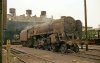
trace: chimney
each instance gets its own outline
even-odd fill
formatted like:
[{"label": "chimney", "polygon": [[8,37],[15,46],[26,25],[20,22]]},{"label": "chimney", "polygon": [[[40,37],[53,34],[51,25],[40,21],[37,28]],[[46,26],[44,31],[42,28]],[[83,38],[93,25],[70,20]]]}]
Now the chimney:
[{"label": "chimney", "polygon": [[15,8],[11,8],[10,7],[9,12],[12,16],[16,16],[16,9]]},{"label": "chimney", "polygon": [[30,9],[26,10],[26,14],[27,16],[31,16],[32,12],[32,10],[28,10]]},{"label": "chimney", "polygon": [[41,13],[40,17],[46,17],[46,11],[41,11]]}]

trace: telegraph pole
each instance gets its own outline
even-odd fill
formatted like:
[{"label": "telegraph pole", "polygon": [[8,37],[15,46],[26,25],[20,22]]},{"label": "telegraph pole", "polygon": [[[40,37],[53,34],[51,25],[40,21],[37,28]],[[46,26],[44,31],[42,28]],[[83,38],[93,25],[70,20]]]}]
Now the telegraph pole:
[{"label": "telegraph pole", "polygon": [[84,5],[85,17],[85,30],[86,40],[87,38],[87,11],[86,4],[86,0],[84,0]]},{"label": "telegraph pole", "polygon": [[[87,41],[87,9],[86,4],[86,0],[84,0],[84,7],[85,19],[85,38]],[[86,51],[88,51],[88,43],[86,43]]]}]

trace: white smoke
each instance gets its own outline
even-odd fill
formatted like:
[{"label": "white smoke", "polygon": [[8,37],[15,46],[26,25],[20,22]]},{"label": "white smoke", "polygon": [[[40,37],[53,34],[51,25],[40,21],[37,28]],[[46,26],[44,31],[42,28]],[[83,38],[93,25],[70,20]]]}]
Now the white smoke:
[{"label": "white smoke", "polygon": [[34,26],[31,25],[26,27],[25,28],[25,29],[20,32],[26,31]]}]

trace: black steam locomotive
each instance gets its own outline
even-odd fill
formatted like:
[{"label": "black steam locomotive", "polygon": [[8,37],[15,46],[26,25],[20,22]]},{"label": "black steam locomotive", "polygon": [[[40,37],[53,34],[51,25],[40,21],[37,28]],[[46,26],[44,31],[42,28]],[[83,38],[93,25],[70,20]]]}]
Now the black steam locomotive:
[{"label": "black steam locomotive", "polygon": [[69,51],[67,50],[72,50],[74,52],[78,52],[79,50],[78,44],[77,41],[79,39],[81,39],[82,35],[82,24],[80,20],[76,20],[72,17],[68,16],[69,17],[64,16],[62,17],[60,18],[62,19],[56,19],[58,20],[51,21],[41,24],[35,26],[31,28],[24,30],[20,33],[20,40],[23,46],[26,47],[32,47],[36,48],[49,50],[52,51],[59,51],[63,53],[65,53]]}]

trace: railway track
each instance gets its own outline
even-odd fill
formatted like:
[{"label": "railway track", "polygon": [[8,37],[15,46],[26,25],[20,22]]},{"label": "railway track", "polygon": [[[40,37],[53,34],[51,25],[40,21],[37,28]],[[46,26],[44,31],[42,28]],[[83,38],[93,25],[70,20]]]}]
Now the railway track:
[{"label": "railway track", "polygon": [[[79,57],[85,58],[89,59],[96,60],[100,61],[100,55],[95,54],[94,52],[94,54],[83,52],[79,52],[81,53],[74,54],[72,55]],[[94,51],[99,53],[100,51],[99,50],[95,51],[97,50]]]},{"label": "railway track", "polygon": [[23,63],[56,63],[52,61],[38,56],[39,55],[34,55],[23,52],[15,49],[11,48],[11,53],[15,56],[16,56],[17,59]]},{"label": "railway track", "polygon": [[[12,55],[18,59],[21,63],[56,63],[54,62],[53,61],[39,56],[40,55],[35,55],[29,54],[25,52],[18,50],[14,48],[12,48],[10,49],[11,55]],[[6,50],[6,47],[4,45],[3,49]]]},{"label": "railway track", "polygon": [[89,54],[76,54],[78,55],[74,55],[76,56],[89,59],[98,60],[100,61],[100,56]]},{"label": "railway track", "polygon": [[28,54],[26,53],[21,51],[11,48],[11,53],[14,54]]},{"label": "railway track", "polygon": [[[87,53],[87,51],[83,51],[85,52],[81,51],[83,52],[73,53],[74,52],[64,54],[60,53],[56,53],[59,54],[60,54],[64,55],[69,54],[69,55],[78,57],[90,59],[100,61],[100,55],[98,54],[93,53],[95,54],[92,53]],[[98,53],[100,53],[100,50],[96,49],[88,49],[91,50],[90,52],[94,51]]]},{"label": "railway track", "polygon": [[[27,54],[24,50],[24,48],[20,50],[21,49],[12,48],[10,49],[12,54],[22,63],[58,63],[54,60],[53,59],[49,59],[49,57],[45,57],[49,55],[43,56],[39,55],[41,54],[35,53],[34,52],[34,55],[30,53],[30,55],[27,51]],[[87,59],[95,61],[100,61],[100,55],[96,54],[92,54],[94,52],[98,52],[99,54],[100,51],[98,50],[91,50],[87,51],[81,51],[78,53],[69,53],[66,55],[67,54],[62,54],[58,52],[54,52],[57,54],[61,55],[61,57],[64,56],[64,59],[68,54],[68,56],[72,56],[73,58],[73,56],[77,58],[78,57],[84,59],[84,58]],[[25,50],[27,50],[26,48]],[[35,50],[33,51],[35,52]],[[39,52],[38,50],[37,52]],[[91,51],[92,53],[90,53]],[[29,51],[29,50],[28,49],[28,51]],[[51,58],[51,57],[50,56],[50,58]],[[52,62],[52,60],[53,60],[53,61]]]}]

